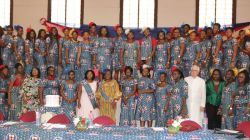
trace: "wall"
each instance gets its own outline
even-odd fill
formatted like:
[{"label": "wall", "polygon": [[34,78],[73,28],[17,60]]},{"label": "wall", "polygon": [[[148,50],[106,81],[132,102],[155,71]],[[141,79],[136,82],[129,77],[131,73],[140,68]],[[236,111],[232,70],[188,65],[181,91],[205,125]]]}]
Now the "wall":
[{"label": "wall", "polygon": [[[195,25],[195,0],[158,0],[158,27],[175,26],[179,26],[183,23],[188,23],[191,25]],[[101,25],[115,25],[119,23],[120,7],[119,9],[120,4],[120,0],[84,0],[84,17],[83,19],[85,24],[88,24],[91,20]],[[48,0],[14,0],[14,6],[13,4],[14,14],[13,25],[19,24],[25,27],[25,28],[31,26],[37,30],[42,27],[39,21],[41,17],[47,17],[47,12]],[[250,4],[250,0],[237,0],[237,17],[236,19],[237,23],[246,22],[250,22],[250,9],[249,11]]]}]

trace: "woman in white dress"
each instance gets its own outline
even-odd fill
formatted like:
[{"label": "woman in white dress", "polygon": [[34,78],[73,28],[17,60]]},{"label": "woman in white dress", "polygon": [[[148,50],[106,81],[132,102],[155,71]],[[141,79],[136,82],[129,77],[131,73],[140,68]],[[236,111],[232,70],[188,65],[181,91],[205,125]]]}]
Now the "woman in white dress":
[{"label": "woman in white dress", "polygon": [[98,105],[96,101],[95,95],[97,88],[97,81],[94,81],[95,77],[95,75],[93,71],[91,70],[87,70],[89,71],[86,71],[84,80],[81,83],[82,87],[78,98],[78,105],[76,110],[77,114],[77,117],[83,117],[93,119],[99,116],[99,112]]}]

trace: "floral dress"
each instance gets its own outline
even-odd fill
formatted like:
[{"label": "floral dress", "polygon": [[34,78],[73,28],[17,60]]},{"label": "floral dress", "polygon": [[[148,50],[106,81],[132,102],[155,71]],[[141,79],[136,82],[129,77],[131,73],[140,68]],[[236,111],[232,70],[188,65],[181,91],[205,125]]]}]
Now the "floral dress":
[{"label": "floral dress", "polygon": [[9,35],[4,35],[2,38],[4,42],[4,46],[3,46],[4,48],[2,50],[2,58],[3,64],[8,65],[8,66],[10,70],[10,74],[13,74],[14,73],[15,57],[14,52],[12,47],[14,42],[13,39],[13,37]]},{"label": "floral dress", "polygon": [[[249,55],[245,53],[242,51],[241,52],[241,48],[243,48],[243,47],[241,44],[239,51],[238,58],[237,67],[240,69],[245,68],[243,69],[248,69],[250,65],[250,59]],[[249,49],[250,47],[250,41],[246,41],[245,45],[244,43],[246,49]]]},{"label": "floral dress", "polygon": [[[64,38],[60,38],[59,40],[59,44],[61,47],[61,55],[62,59],[61,57],[62,61],[62,69],[64,70],[66,68],[65,51],[66,47],[69,42],[69,39]],[[61,79],[64,79],[65,81],[67,73],[63,73],[63,70],[61,74],[60,72],[59,74],[61,77]]]},{"label": "floral dress", "polygon": [[77,56],[77,52],[79,45],[80,47],[80,43],[79,41],[75,41],[71,40],[72,41],[68,41],[66,45],[65,43],[66,48],[69,50],[68,55],[69,64],[66,64],[66,68],[69,70],[77,70],[76,64]]},{"label": "floral dress", "polygon": [[[128,100],[127,104],[125,104],[122,100],[121,107],[120,122],[120,126],[136,126],[135,114],[136,104],[135,100],[135,96],[131,96]],[[124,80],[122,80],[120,84],[121,86],[123,96],[127,96],[132,93],[134,93],[134,88],[137,84],[137,80],[135,79],[130,80],[126,79]]]},{"label": "floral dress", "polygon": [[121,50],[122,50],[124,46],[125,40],[125,39],[121,37],[117,38],[119,37],[115,38],[113,42],[114,46],[113,62],[113,66],[115,70],[121,70],[122,68],[121,64],[120,63],[120,58]]},{"label": "floral dress", "polygon": [[133,77],[138,78],[138,71],[137,73],[138,67],[138,56],[139,42],[137,41],[135,41],[132,43],[125,42],[124,46],[123,50],[124,48],[124,65],[126,66],[130,66],[133,70]]},{"label": "floral dress", "polygon": [[41,53],[44,53],[46,52],[46,44],[45,40],[40,39],[36,39],[35,45],[41,52],[40,54],[39,52],[35,51],[34,56],[35,56],[34,58],[37,64],[37,67],[40,69],[41,73],[41,77],[42,79],[45,78],[46,74],[47,65],[46,56],[42,56],[42,54]]},{"label": "floral dress", "polygon": [[222,126],[221,124],[222,129],[229,129],[233,130],[234,128],[234,120],[233,122],[234,117],[228,115],[230,106],[231,106],[232,98],[233,94],[235,94],[236,88],[236,84],[237,83],[233,82],[224,87],[222,94],[221,106],[222,110]]},{"label": "floral dress", "polygon": [[206,59],[206,62],[207,65],[204,67],[201,66],[200,73],[200,77],[205,80],[205,81],[209,79],[209,68],[210,70],[208,63],[209,65],[210,63],[210,56],[207,61],[206,58],[206,56],[208,51],[211,50],[211,45],[212,45],[210,40],[203,40],[205,41],[201,41],[200,44],[200,50],[201,54],[200,54],[201,56],[199,61],[198,62],[200,66],[204,60],[205,61]]},{"label": "floral dress", "polygon": [[[13,38],[15,39],[13,40],[17,50],[17,52],[20,56],[21,57],[21,61],[24,65],[25,61],[25,47],[24,49],[25,45],[25,40],[21,37],[17,36]],[[18,63],[21,62],[17,60],[17,55],[16,58],[15,63]]]},{"label": "floral dress", "polygon": [[42,82],[44,90],[43,93],[44,96],[49,95],[59,95],[59,88],[60,84],[59,79],[50,79],[52,80],[48,79],[44,79]]},{"label": "floral dress", "polygon": [[[222,41],[222,37],[221,34],[218,34],[214,36],[211,40],[212,43],[211,52],[212,57],[214,57],[216,50],[217,46],[218,48],[217,43],[218,41]],[[218,57],[214,59],[216,59],[216,63],[214,64],[212,59],[211,64],[212,62],[211,66],[212,68],[216,68],[220,69],[222,68],[222,64],[223,58],[222,47],[221,50],[220,49],[217,56]]]},{"label": "floral dress", "polygon": [[49,47],[48,53],[49,51],[49,53],[47,57],[48,62],[48,66],[53,66],[55,69],[55,74],[58,75],[58,68],[59,52],[59,47],[58,49],[59,42],[57,38],[52,38],[48,37],[47,39],[46,37],[46,43]]},{"label": "floral dress", "polygon": [[169,112],[171,116],[170,119],[176,119],[176,117],[180,115],[182,107],[186,108],[187,110],[187,105],[185,104],[184,106],[182,103],[183,99],[187,99],[188,97],[188,84],[182,79],[176,83],[174,83],[171,93],[172,93],[172,95],[170,101],[171,99],[169,110],[171,112]]},{"label": "floral dress", "polygon": [[9,79],[7,78],[0,77],[0,112],[1,112],[3,113],[5,118],[7,119],[8,117],[8,108],[7,99],[7,95],[8,89]]},{"label": "floral dress", "polygon": [[235,121],[234,125],[235,123],[235,128],[237,128],[238,124],[244,121],[250,121],[250,118],[249,113],[247,114],[244,113],[247,108],[249,103],[250,103],[250,84],[247,84],[241,87],[239,85],[238,88],[236,90],[234,103],[235,115]]},{"label": "floral dress", "polygon": [[20,89],[20,93],[22,96],[22,111],[34,111],[39,107],[40,103],[39,89],[39,87],[41,87],[42,86],[41,81],[40,79],[32,77],[27,77],[24,81]]},{"label": "floral dress", "polygon": [[[223,46],[224,54],[223,52],[224,56],[223,64],[224,72],[225,72],[230,68],[232,57],[233,59],[234,47],[235,46],[237,46],[237,40],[235,38],[231,38],[233,39],[227,40],[224,42],[223,43],[222,48]],[[234,65],[236,64],[237,60],[237,58],[234,63]]]},{"label": "floral dress", "polygon": [[[141,94],[139,95],[136,110],[136,120],[144,121],[148,121],[155,120],[156,116],[155,107],[155,100],[154,93],[147,94],[147,93],[145,94]],[[141,77],[138,81],[138,90],[142,90],[151,89],[155,90],[156,88],[156,86],[153,80],[149,78],[145,77]]]},{"label": "floral dress", "polygon": [[178,56],[180,55],[180,51],[181,47],[180,49],[181,44],[185,43],[185,39],[181,37],[177,38],[171,41],[171,66],[179,66],[179,68],[181,68],[181,64],[182,62],[179,64],[177,64]]},{"label": "floral dress", "polygon": [[[152,54],[153,48],[154,47],[155,47],[153,43],[155,40],[154,38],[150,37],[143,37],[140,41],[141,58],[141,60],[147,60],[150,56],[151,52]],[[151,65],[152,62],[151,61],[149,65]]]},{"label": "floral dress", "polygon": [[110,38],[100,37],[96,39],[94,43],[94,51],[93,51],[96,56],[96,62],[97,66],[100,70],[103,69],[111,69],[112,63],[112,58],[111,51],[113,46],[112,45],[112,40]]},{"label": "floral dress", "polygon": [[26,51],[25,56],[25,60],[26,58],[25,63],[26,61],[25,73],[28,75],[30,75],[32,68],[34,65],[34,59],[33,61],[34,54],[35,42],[34,41],[26,40],[25,41],[25,46],[28,47],[29,53],[31,60],[30,61],[32,62],[28,63],[28,55]]},{"label": "floral dress", "polygon": [[171,86],[168,84],[163,87],[157,86],[155,95],[156,101],[156,127],[166,127],[167,122],[168,120],[169,114],[167,114],[164,110],[166,106],[167,102],[167,99],[168,93],[169,95],[172,90],[172,86]]}]

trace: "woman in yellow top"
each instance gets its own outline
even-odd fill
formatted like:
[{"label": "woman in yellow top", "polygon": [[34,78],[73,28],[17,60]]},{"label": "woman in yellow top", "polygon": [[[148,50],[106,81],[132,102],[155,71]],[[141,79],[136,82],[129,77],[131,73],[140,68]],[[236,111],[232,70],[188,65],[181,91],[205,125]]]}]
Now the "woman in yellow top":
[{"label": "woman in yellow top", "polygon": [[100,115],[103,116],[107,116],[111,118],[116,122],[116,107],[117,103],[121,97],[122,94],[121,93],[119,89],[119,85],[118,85],[117,81],[112,79],[111,71],[109,70],[104,70],[102,74],[103,74],[104,78],[99,84],[98,90],[96,96],[96,98],[99,104],[100,111]]}]

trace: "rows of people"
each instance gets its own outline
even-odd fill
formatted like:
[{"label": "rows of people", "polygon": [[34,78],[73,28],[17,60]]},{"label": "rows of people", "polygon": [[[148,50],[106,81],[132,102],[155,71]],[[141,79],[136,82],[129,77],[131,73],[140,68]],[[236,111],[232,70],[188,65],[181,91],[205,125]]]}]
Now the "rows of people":
[{"label": "rows of people", "polygon": [[[20,114],[33,110],[44,103],[44,95],[59,94],[63,99],[62,105],[71,107],[79,115],[88,116],[91,110],[100,109],[100,115],[108,116],[115,120],[120,119],[120,125],[136,126],[136,120],[140,120],[143,127],[146,121],[148,126],[152,126],[152,121],[156,119],[156,126],[166,126],[166,120],[179,116],[188,117],[193,115],[189,110],[186,101],[189,97],[189,82],[183,78],[191,75],[195,78],[200,72],[200,77],[206,81],[206,109],[210,129],[220,126],[222,120],[223,127],[230,128],[235,128],[239,122],[249,120],[250,105],[249,66],[250,40],[246,35],[244,30],[240,31],[238,40],[233,37],[233,28],[226,28],[226,36],[224,41],[220,33],[220,26],[217,22],[212,28],[207,28],[198,32],[191,30],[189,25],[185,25],[182,33],[180,28],[174,28],[171,32],[159,31],[156,39],[150,35],[150,29],[145,27],[142,31],[144,36],[141,40],[134,40],[134,32],[130,30],[125,30],[120,26],[116,26],[117,37],[109,39],[109,32],[106,26],[100,27],[98,36],[96,23],[90,23],[88,31],[83,31],[81,39],[75,29],[63,28],[64,37],[59,37],[57,28],[51,28],[48,34],[45,29],[40,29],[37,38],[35,30],[27,28],[26,41],[23,37],[23,27],[15,26],[17,33],[14,37],[12,26],[6,26],[6,35],[2,30],[0,42],[2,59],[1,74],[1,99],[0,110],[10,120],[17,120]],[[117,104],[121,98],[121,115],[116,117]],[[201,105],[200,113],[205,111],[205,105]],[[235,70],[236,68],[240,69],[237,80]],[[195,65],[195,70],[191,67]]]}]

